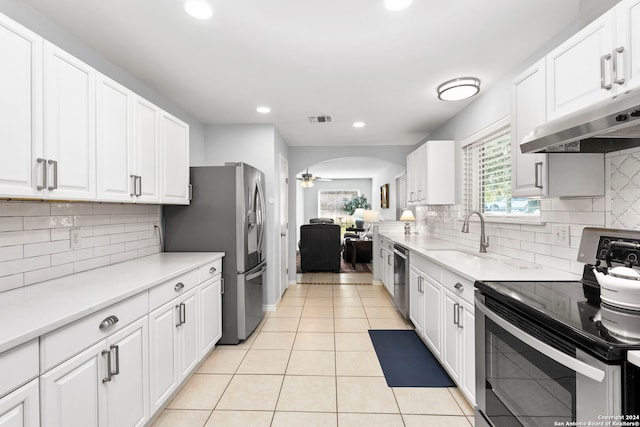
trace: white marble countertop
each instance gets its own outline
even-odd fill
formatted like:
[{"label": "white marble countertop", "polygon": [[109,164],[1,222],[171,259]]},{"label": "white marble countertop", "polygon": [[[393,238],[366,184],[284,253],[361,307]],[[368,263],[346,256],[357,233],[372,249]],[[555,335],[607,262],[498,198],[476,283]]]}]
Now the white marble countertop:
[{"label": "white marble countertop", "polygon": [[637,351],[629,351],[627,355],[627,359],[628,361],[636,366],[640,367],[640,351],[636,350]]},{"label": "white marble countertop", "polygon": [[29,286],[0,293],[0,341],[0,353],[58,328],[94,312],[146,290],[171,278],[223,257],[224,253],[195,253],[159,253],[124,262],[71,275]]},{"label": "white marble countertop", "polygon": [[411,253],[416,253],[472,281],[478,280],[497,281],[505,280],[566,281],[580,280],[580,276],[570,272],[566,272],[500,255],[489,252],[481,255],[478,250],[429,236],[416,234],[406,235],[402,234],[380,233],[381,236],[389,239],[410,249]]}]

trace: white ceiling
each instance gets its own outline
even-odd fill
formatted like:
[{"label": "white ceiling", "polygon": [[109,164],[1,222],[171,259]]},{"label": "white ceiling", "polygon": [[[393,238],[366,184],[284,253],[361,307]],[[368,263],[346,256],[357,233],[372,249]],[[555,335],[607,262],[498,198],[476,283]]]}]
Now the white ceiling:
[{"label": "white ceiling", "polygon": [[[450,103],[439,101],[435,93],[437,85],[454,77],[473,76],[480,78],[483,91],[577,19],[579,0],[415,0],[408,10],[390,13],[383,6],[383,0],[210,0],[214,8],[213,20],[196,21],[183,12],[181,0],[24,0],[115,64],[120,66],[205,124],[274,123],[288,144],[295,146],[377,145],[414,145],[471,101]],[[306,117],[320,114],[333,114],[334,123],[310,124]],[[273,112],[265,116],[254,111],[258,105],[269,105]],[[354,129],[351,123],[357,120],[366,121],[366,128]]]}]

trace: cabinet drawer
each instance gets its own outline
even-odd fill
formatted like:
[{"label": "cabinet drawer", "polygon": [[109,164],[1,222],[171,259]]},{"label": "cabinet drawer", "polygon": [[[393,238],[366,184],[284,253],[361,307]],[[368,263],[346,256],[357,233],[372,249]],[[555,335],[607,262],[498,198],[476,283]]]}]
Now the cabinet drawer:
[{"label": "cabinet drawer", "polygon": [[37,377],[39,373],[38,358],[38,339],[33,340],[0,354],[0,397],[24,384],[30,380]]},{"label": "cabinet drawer", "polygon": [[441,282],[444,287],[463,299],[469,303],[473,305],[474,303],[474,286],[473,282],[454,273],[448,270],[443,270],[443,277]]},{"label": "cabinet drawer", "polygon": [[415,266],[423,272],[438,282],[442,282],[442,267],[431,261],[430,261],[423,257],[418,255],[414,255],[414,253],[410,253],[410,263]]},{"label": "cabinet drawer", "polygon": [[191,289],[194,289],[199,282],[199,272],[197,268],[167,281],[150,289],[149,294],[149,303],[150,311],[169,301],[185,293]]},{"label": "cabinet drawer", "polygon": [[54,331],[41,337],[40,353],[41,357],[41,372],[45,372],[65,360],[78,353],[82,350],[123,328],[132,322],[142,317],[148,313],[148,296],[145,291],[137,295],[92,314]]},{"label": "cabinet drawer", "polygon": [[198,270],[199,276],[198,283],[201,283],[208,279],[213,277],[216,275],[221,274],[222,270],[222,259],[218,259],[205,265],[201,266]]}]

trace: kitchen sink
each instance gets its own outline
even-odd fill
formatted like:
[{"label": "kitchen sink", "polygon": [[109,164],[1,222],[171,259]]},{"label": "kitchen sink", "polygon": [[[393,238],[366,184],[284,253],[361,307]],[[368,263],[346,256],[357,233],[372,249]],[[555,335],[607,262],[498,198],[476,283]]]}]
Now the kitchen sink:
[{"label": "kitchen sink", "polygon": [[431,250],[427,252],[434,257],[449,260],[458,263],[474,263],[478,262],[483,263],[491,263],[507,265],[507,266],[518,269],[537,269],[542,268],[538,265],[505,257],[496,257],[495,255],[459,249],[445,249],[441,250]]}]

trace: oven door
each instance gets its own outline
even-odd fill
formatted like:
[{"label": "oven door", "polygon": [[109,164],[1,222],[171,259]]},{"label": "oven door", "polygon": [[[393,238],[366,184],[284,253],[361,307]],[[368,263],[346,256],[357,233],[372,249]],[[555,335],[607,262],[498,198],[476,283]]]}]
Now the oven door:
[{"label": "oven door", "polygon": [[476,383],[477,399],[476,426],[512,427],[517,426],[553,426],[555,422],[602,421],[604,416],[620,416],[620,366],[610,366],[592,357],[569,343],[553,331],[534,324],[520,316],[506,305],[476,293]]}]

